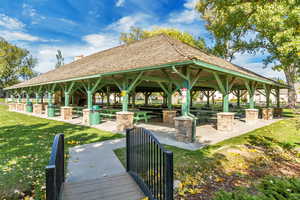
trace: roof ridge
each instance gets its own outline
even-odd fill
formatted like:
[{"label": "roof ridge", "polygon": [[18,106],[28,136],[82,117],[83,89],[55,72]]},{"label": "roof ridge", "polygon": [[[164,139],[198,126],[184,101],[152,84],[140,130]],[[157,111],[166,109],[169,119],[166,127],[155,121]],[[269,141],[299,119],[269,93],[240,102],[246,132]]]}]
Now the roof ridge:
[{"label": "roof ridge", "polygon": [[[166,38],[168,43],[170,44],[173,49],[181,55],[185,57],[193,60],[195,58],[190,56],[182,52],[177,48],[176,47],[175,43],[172,43],[171,40],[175,40],[175,39],[171,38],[171,37],[164,33],[161,34]],[[185,44],[187,44],[181,41],[176,39],[176,40],[177,41]]]}]

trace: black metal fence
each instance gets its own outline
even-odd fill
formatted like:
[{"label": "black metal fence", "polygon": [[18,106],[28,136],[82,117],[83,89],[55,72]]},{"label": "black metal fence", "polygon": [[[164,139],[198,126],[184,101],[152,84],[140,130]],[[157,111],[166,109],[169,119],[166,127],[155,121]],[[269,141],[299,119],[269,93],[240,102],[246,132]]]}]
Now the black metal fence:
[{"label": "black metal fence", "polygon": [[46,200],[58,200],[62,186],[65,180],[64,175],[64,136],[63,134],[59,134],[55,136],[54,141],[52,146],[52,150],[49,163],[46,167]]},{"label": "black metal fence", "polygon": [[127,153],[127,172],[132,176],[143,191],[151,200],[173,200],[173,153],[169,151],[164,148],[150,131],[143,128],[136,128],[132,129],[127,129],[126,133]]}]

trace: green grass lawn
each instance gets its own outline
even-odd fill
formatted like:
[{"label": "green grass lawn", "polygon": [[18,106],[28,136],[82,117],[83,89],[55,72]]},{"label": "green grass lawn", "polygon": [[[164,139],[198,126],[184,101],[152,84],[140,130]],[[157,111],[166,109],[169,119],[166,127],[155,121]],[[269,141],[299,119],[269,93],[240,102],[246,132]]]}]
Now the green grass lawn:
[{"label": "green grass lawn", "polygon": [[0,98],[0,103],[4,103],[5,101],[5,99],[4,98]]},{"label": "green grass lawn", "polygon": [[[250,132],[241,136],[229,139],[219,143],[196,151],[191,151],[169,146],[165,147],[174,152],[174,163],[175,179],[181,181],[181,183],[176,191],[176,199],[188,199],[207,200],[212,199],[217,192],[223,189],[227,191],[232,191],[239,187],[253,188],[253,185],[258,183],[267,176],[281,176],[296,177],[300,178],[300,153],[294,149],[300,147],[300,119],[287,109],[285,114],[293,118],[282,120],[265,127]],[[115,150],[115,152],[124,165],[125,163],[125,148]]]},{"label": "green grass lawn", "polygon": [[77,145],[118,138],[122,137],[122,135],[103,131],[97,129],[74,125],[56,121],[44,119],[7,111],[7,107],[3,105],[0,105],[0,187],[0,199],[19,199],[20,196],[32,196],[36,199],[44,199],[45,191],[45,176],[44,178],[45,167],[48,163],[52,144],[55,135],[59,133],[65,133],[65,149],[67,153],[69,147]]}]

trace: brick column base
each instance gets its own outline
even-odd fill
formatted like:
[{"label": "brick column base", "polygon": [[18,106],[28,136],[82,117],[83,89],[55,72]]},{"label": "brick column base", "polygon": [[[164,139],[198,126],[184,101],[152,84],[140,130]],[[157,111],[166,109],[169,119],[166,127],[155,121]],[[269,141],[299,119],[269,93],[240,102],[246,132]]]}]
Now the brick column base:
[{"label": "brick column base", "polygon": [[273,111],[274,112],[273,115],[275,117],[282,117],[282,115],[283,109],[281,108],[274,108]]},{"label": "brick column base", "polygon": [[222,131],[229,131],[233,130],[234,122],[234,113],[230,112],[220,112],[222,113],[217,113],[217,130]]},{"label": "brick column base", "polygon": [[265,120],[272,120],[273,118],[273,108],[263,108],[262,111],[262,118]]},{"label": "brick column base", "polygon": [[33,107],[33,113],[35,114],[39,114],[39,115],[43,114],[42,111],[42,104],[34,104]]},{"label": "brick column base", "polygon": [[126,130],[128,128],[133,128],[133,123],[134,113],[132,112],[117,112],[116,118],[117,124],[117,131],[121,131],[122,132]]},{"label": "brick column base", "polygon": [[9,111],[16,111],[16,105],[18,104],[14,103],[10,103],[9,105],[8,103],[9,109]]},{"label": "brick column base", "polygon": [[72,117],[72,112],[73,108],[68,106],[64,106],[66,107],[61,107],[61,116],[63,120],[72,120],[73,116]]},{"label": "brick column base", "polygon": [[189,143],[193,142],[192,141],[192,134],[193,118],[187,116],[180,116],[182,117],[177,117],[173,120],[175,120],[175,127],[176,131],[175,136],[177,141]]},{"label": "brick column base", "polygon": [[174,119],[176,116],[176,110],[163,110],[163,123],[171,125],[174,125],[175,121]]},{"label": "brick column base", "polygon": [[83,109],[83,124],[88,125],[90,125],[90,109]]},{"label": "brick column base", "polygon": [[23,111],[23,103],[17,103],[17,111]]},{"label": "brick column base", "polygon": [[45,110],[45,115],[49,116],[48,115],[48,105],[46,105],[44,106]]},{"label": "brick column base", "polygon": [[259,110],[257,109],[245,109],[245,113],[246,117],[245,119],[246,123],[251,123],[257,121],[258,119]]},{"label": "brick column base", "polygon": [[23,105],[23,112],[26,112],[27,110],[27,104],[25,102]]}]

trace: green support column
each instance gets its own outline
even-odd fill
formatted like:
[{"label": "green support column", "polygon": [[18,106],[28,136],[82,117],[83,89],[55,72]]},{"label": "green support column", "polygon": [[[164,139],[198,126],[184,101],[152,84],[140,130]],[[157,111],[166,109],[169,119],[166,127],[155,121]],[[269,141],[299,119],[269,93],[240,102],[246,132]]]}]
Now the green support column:
[{"label": "green support column", "polygon": [[269,108],[270,106],[270,99],[271,89],[272,89],[270,85],[268,85],[264,84],[264,88],[265,92],[266,96],[265,94],[266,98],[266,107]]},{"label": "green support column", "polygon": [[54,117],[55,115],[55,111],[53,103],[53,94],[50,90],[50,92],[48,92],[48,104],[47,113],[48,111],[47,116],[50,117]]},{"label": "green support column", "polygon": [[143,72],[142,72],[138,74],[133,82],[129,84],[128,81],[129,80],[125,78],[120,82],[116,81],[118,80],[112,79],[115,83],[121,92],[122,100],[122,110],[123,112],[127,112],[128,111],[128,107],[129,93],[137,86],[140,79],[143,74]]},{"label": "green support column", "polygon": [[172,94],[167,94],[167,106],[170,111],[172,108]]},{"label": "green support column", "polygon": [[280,90],[278,86],[276,89],[276,98],[277,108],[280,108]]},{"label": "green support column", "polygon": [[128,110],[128,102],[129,98],[128,91],[127,90],[123,90],[122,93],[122,110],[123,112],[127,112]]},{"label": "green support column", "polygon": [[28,93],[26,93],[26,104],[28,105],[30,102],[30,97]]},{"label": "green support column", "polygon": [[65,102],[64,104],[67,108],[70,104],[69,105],[70,99],[70,93],[69,92],[66,92],[64,93],[65,97]]},{"label": "green support column", "polygon": [[33,108],[32,103],[30,100],[30,96],[28,92],[26,94],[26,111],[29,112],[33,112]]},{"label": "green support column", "polygon": [[18,103],[19,103],[23,102],[21,100],[21,94],[19,92],[18,97]]},{"label": "green support column", "polygon": [[[190,97],[191,99],[190,94],[190,85],[188,80],[185,80],[183,83],[183,87],[185,91],[186,94],[182,94],[185,95],[185,102],[182,102],[182,115],[184,116],[188,116],[188,115],[190,112]],[[180,92],[184,92],[183,90]]]},{"label": "green support column", "polygon": [[34,103],[39,104],[40,102],[40,94],[38,93],[36,93],[36,102]]},{"label": "green support column", "polygon": [[253,81],[251,82],[247,80],[246,82],[245,80],[245,85],[247,89],[249,97],[249,107],[250,109],[254,109],[255,107],[255,101],[254,101],[256,86],[257,86],[257,82],[253,82]]},{"label": "green support column", "polygon": [[237,90],[237,107],[240,108],[240,102],[241,94],[240,90]]},{"label": "green support column", "polygon": [[93,102],[93,94],[90,88],[89,88],[87,92],[87,103],[88,109],[92,110]]}]

